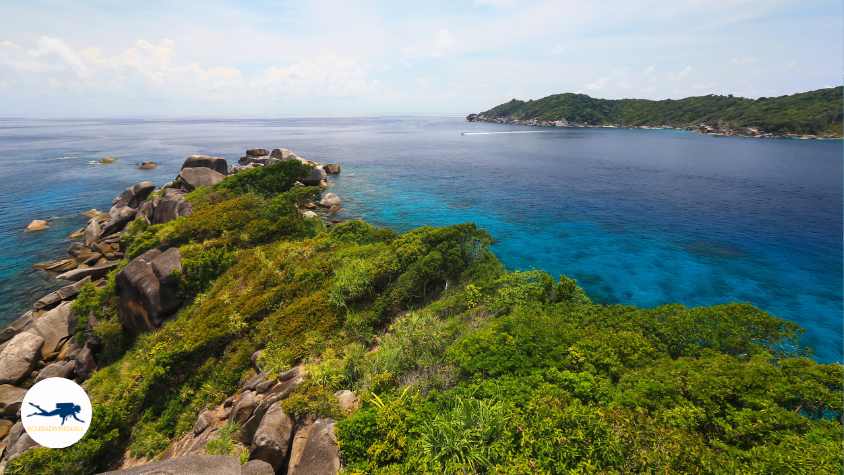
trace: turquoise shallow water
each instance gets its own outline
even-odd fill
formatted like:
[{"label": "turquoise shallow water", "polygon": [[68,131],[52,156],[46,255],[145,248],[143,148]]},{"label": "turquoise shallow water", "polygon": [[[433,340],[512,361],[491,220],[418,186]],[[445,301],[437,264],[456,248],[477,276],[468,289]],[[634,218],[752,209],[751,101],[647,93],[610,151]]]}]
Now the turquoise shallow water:
[{"label": "turquoise shallow water", "polygon": [[[107,210],[113,197],[128,186],[148,178],[159,185],[171,180],[188,154],[203,153],[236,160],[248,146],[285,147],[307,158],[343,166],[331,189],[343,199],[342,219],[360,218],[403,231],[419,226],[473,221],[493,234],[495,254],[511,269],[542,269],[576,278],[595,301],[651,307],[676,301],[692,307],[745,300],[778,316],[796,321],[807,330],[802,342],[814,348],[820,362],[842,360],[842,143],[714,137],[685,132],[614,129],[552,129],[464,122],[458,117],[394,117],[226,119],[180,118],[37,120],[0,120],[0,301],[0,325],[17,316],[43,292],[56,286],[28,268],[37,261],[58,257],[70,243],[66,236],[86,221],[77,212],[94,207]],[[55,216],[48,231],[24,234],[20,231],[33,219]],[[137,170],[133,164],[151,160],[160,164],[155,170]],[[119,158],[109,166],[91,163],[105,155]]]}]

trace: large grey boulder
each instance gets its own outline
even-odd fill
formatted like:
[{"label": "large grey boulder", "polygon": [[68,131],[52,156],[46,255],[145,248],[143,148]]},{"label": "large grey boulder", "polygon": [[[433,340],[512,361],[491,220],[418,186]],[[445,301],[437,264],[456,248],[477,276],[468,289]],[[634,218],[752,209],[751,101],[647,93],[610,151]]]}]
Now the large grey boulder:
[{"label": "large grey boulder", "polygon": [[225,178],[225,175],[218,172],[210,168],[184,168],[177,177],[177,180],[181,180],[183,187],[188,191],[192,191],[197,188],[210,186],[220,182]]},{"label": "large grey boulder", "polygon": [[230,416],[230,420],[242,425],[243,423],[247,421],[252,414],[254,410],[261,402],[252,391],[245,391],[235,403]]},{"label": "large grey boulder", "polygon": [[267,156],[271,153],[266,149],[262,148],[250,148],[246,150],[246,155],[250,156],[259,157]]},{"label": "large grey boulder", "polygon": [[346,411],[351,409],[354,403],[355,399],[355,395],[352,391],[346,390],[340,390],[333,395],[339,400],[338,404],[340,408]]},{"label": "large grey boulder", "polygon": [[322,167],[328,174],[336,174],[340,173],[340,166],[337,164],[327,164]]},{"label": "large grey boulder", "polygon": [[250,459],[257,459],[269,463],[274,471],[280,472],[288,460],[294,428],[293,421],[283,411],[280,404],[273,404],[266,412],[254,436],[250,449]]},{"label": "large grey boulder", "polygon": [[73,364],[73,371],[77,376],[83,380],[89,379],[97,368],[97,365],[91,349],[87,347],[85,347],[78,352],[75,356]]},{"label": "large grey boulder", "polygon": [[297,158],[295,154],[289,150],[280,148],[276,148],[271,152],[270,156],[281,161],[286,161],[291,160]]},{"label": "large grey boulder", "polygon": [[0,354],[0,384],[7,384],[18,385],[29,377],[39,360],[41,355],[41,349],[44,343],[44,339],[37,335],[26,332],[15,336],[3,350]]},{"label": "large grey boulder", "polygon": [[20,409],[27,390],[11,385],[6,384],[4,385],[0,385],[0,416],[15,416]]},{"label": "large grey boulder", "polygon": [[75,366],[74,364],[67,361],[58,361],[45,367],[38,375],[35,380],[36,384],[42,380],[57,377],[68,379],[70,379],[74,372]]},{"label": "large grey boulder", "polygon": [[32,316],[34,312],[29,311],[6,327],[0,334],[0,343],[3,343],[11,339],[20,332],[24,331],[34,323]]},{"label": "large grey boulder", "polygon": [[179,252],[177,248],[173,248],[164,253],[157,249],[150,250],[134,259],[123,269],[117,273],[115,282],[124,290],[118,305],[121,324],[138,334],[158,329],[165,319],[177,311],[182,303],[177,294],[178,290],[177,285],[173,283],[170,274],[173,270],[181,269]]},{"label": "large grey boulder", "polygon": [[192,155],[186,159],[181,168],[183,170],[187,168],[209,168],[223,175],[227,173],[228,169],[228,165],[225,158],[202,155]]},{"label": "large grey boulder", "polygon": [[150,181],[145,181],[128,188],[113,200],[113,207],[118,209],[124,207],[137,208],[155,188],[155,185]]},{"label": "large grey boulder", "polygon": [[100,221],[96,217],[90,219],[87,226],[84,231],[84,237],[87,246],[99,240],[102,230],[100,226]]},{"label": "large grey boulder", "polygon": [[323,180],[327,178],[326,172],[321,168],[313,168],[308,176],[299,180],[306,186],[320,186]]},{"label": "large grey boulder", "polygon": [[252,460],[244,464],[241,468],[241,475],[275,475],[275,471],[273,469],[271,465],[261,460]]},{"label": "large grey boulder", "polygon": [[306,447],[309,435],[316,419],[312,414],[307,414],[298,421],[296,427],[293,441],[291,445],[290,456],[287,469],[287,475],[296,475],[303,454]]},{"label": "large grey boulder", "polygon": [[298,368],[293,368],[297,371],[295,376],[275,386],[268,392],[254,409],[248,419],[242,425],[237,437],[243,444],[251,444],[254,436],[264,416],[271,407],[280,401],[287,398],[305,379],[303,375],[298,373]]},{"label": "large grey boulder", "polygon": [[101,475],[113,474],[124,475],[241,475],[241,465],[238,457],[234,456],[212,455],[188,455],[188,456],[173,458],[135,467],[114,471],[105,472]]},{"label": "large grey boulder", "polygon": [[340,469],[339,453],[334,432],[334,425],[336,421],[332,419],[322,419],[315,422],[310,431],[305,448],[302,454],[295,475],[324,475],[337,474]]},{"label": "large grey boulder", "polygon": [[76,333],[77,321],[75,315],[70,312],[72,301],[63,301],[60,305],[42,315],[25,331],[40,336],[45,340],[42,352],[45,356],[51,353],[58,351],[69,338]]},{"label": "large grey boulder", "polygon": [[63,302],[62,304],[40,317],[27,332],[33,334],[40,336],[43,340],[43,345],[40,349],[42,359],[53,353],[59,350],[60,344],[67,340],[75,329],[75,319],[70,310],[71,302]]},{"label": "large grey boulder", "polygon": [[31,438],[27,432],[23,432],[17,439],[13,445],[7,445],[6,457],[8,461],[11,461],[28,450],[32,448],[40,447],[40,445]]},{"label": "large grey boulder", "polygon": [[137,209],[127,206],[117,210],[112,219],[108,221],[101,231],[101,238],[107,237],[124,229],[128,224],[134,220],[137,214]]},{"label": "large grey boulder", "polygon": [[332,193],[326,193],[318,204],[324,207],[330,207],[335,205],[339,205],[341,202],[340,198],[336,194]]},{"label": "large grey boulder", "polygon": [[119,261],[110,261],[99,265],[81,269],[78,268],[59,275],[55,278],[64,280],[77,281],[89,277],[93,279],[98,279],[105,276],[109,272],[114,269],[119,265]]},{"label": "large grey boulder", "polygon": [[176,219],[181,216],[189,216],[192,212],[192,204],[184,202],[185,191],[177,189],[169,188],[164,190],[162,197],[156,204],[152,220],[152,224],[162,224]]}]

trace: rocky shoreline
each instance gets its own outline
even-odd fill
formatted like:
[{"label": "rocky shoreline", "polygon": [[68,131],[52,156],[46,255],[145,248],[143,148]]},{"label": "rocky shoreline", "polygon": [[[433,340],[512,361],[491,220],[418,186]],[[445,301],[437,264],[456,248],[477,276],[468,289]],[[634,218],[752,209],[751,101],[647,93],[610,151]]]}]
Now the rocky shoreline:
[{"label": "rocky shoreline", "polygon": [[513,115],[501,117],[478,114],[469,114],[465,120],[469,122],[483,122],[545,127],[601,128],[653,129],[660,130],[676,130],[696,132],[711,135],[762,138],[783,138],[829,140],[839,139],[843,138],[833,134],[807,135],[794,134],[783,131],[771,132],[762,132],[754,128],[746,128],[732,129],[730,125],[719,120],[715,126],[711,126],[705,123],[697,124],[685,124],[681,126],[673,126],[667,122],[661,125],[626,125],[620,122],[614,125],[600,125],[570,122],[563,118],[552,121],[542,121],[537,118],[531,119],[521,119]]},{"label": "rocky shoreline", "polygon": [[[100,356],[105,345],[92,334],[97,320],[89,314],[86,325],[71,311],[71,304],[88,282],[100,289],[107,285],[106,275],[120,266],[128,249],[121,239],[133,221],[142,218],[147,225],[163,224],[194,212],[185,195],[199,187],[211,186],[236,173],[295,159],[314,168],[294,186],[330,187],[328,175],[340,173],[340,165],[308,161],[285,149],[251,148],[231,167],[224,158],[199,155],[188,156],[174,180],[157,188],[150,180],[131,186],[114,199],[108,213],[94,209],[81,213],[90,218],[87,225],[70,235],[75,240],[67,250],[68,256],[33,266],[71,283],[36,300],[31,309],[0,332],[0,474],[10,461],[39,445],[22,429],[21,406],[28,389],[41,380],[58,376],[84,384],[95,371],[106,366]],[[129,474],[169,471],[180,473],[260,474],[287,473],[337,473],[340,465],[331,419],[297,418],[284,414],[277,403],[291,394],[306,378],[301,367],[273,377],[259,366],[257,353],[251,358],[257,375],[242,383],[242,390],[216,407],[205,407],[192,430],[162,455],[160,461],[131,458],[128,453],[111,468]],[[181,269],[181,257],[178,247],[164,247],[147,251],[128,262],[115,276],[114,283],[123,291],[118,304],[121,326],[137,335],[156,330],[173,317],[182,304],[172,273]],[[250,461],[242,466],[237,456],[205,455],[208,443],[220,437],[221,425],[231,420],[242,426],[235,439]],[[343,222],[331,216],[342,209],[338,195],[324,192],[320,201],[303,203],[298,212],[306,218],[319,218],[327,228]],[[349,390],[336,393],[344,410],[357,402]],[[34,221],[25,231],[36,232],[48,228],[45,221]],[[206,457],[216,458],[209,467]]]}]

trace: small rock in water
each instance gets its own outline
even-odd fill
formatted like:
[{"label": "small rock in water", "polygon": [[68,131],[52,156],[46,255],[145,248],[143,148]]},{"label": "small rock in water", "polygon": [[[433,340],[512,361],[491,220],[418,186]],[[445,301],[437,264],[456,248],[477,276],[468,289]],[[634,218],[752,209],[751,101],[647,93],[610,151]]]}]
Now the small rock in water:
[{"label": "small rock in water", "polygon": [[70,235],[70,238],[73,239],[80,238],[84,237],[84,232],[85,228],[81,228]]},{"label": "small rock in water", "polygon": [[333,205],[335,206],[331,206],[329,210],[330,213],[335,213],[341,210],[342,208],[338,205]]},{"label": "small rock in water", "polygon": [[331,174],[335,174],[340,173],[340,166],[336,164],[325,164],[327,165],[323,165],[323,169],[328,173]]},{"label": "small rock in water", "polygon": [[147,169],[156,168],[157,166],[157,164],[153,162],[142,162],[139,167],[139,169]]},{"label": "small rock in water", "polygon": [[104,164],[111,163],[116,161],[116,159],[109,157],[104,157],[99,160],[99,163]]},{"label": "small rock in water", "polygon": [[92,218],[100,215],[104,213],[102,212],[92,208],[91,210],[80,213],[90,218]]},{"label": "small rock in water", "polygon": [[42,230],[48,228],[47,223],[46,221],[42,220],[34,220],[27,226],[26,231],[29,232],[33,231]]},{"label": "small rock in water", "polygon": [[332,224],[333,223],[337,223],[336,224],[342,223],[342,220],[334,218],[335,219],[331,219]]}]

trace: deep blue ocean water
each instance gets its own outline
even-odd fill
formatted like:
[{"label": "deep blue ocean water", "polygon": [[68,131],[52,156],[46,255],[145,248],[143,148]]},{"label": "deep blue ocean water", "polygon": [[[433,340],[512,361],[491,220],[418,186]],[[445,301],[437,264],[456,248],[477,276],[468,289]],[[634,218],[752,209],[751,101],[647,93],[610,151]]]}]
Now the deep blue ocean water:
[{"label": "deep blue ocean water", "polygon": [[[691,307],[745,300],[777,316],[797,322],[807,330],[801,342],[813,348],[820,362],[842,361],[842,142],[752,139],[655,130],[538,128],[499,124],[467,123],[457,116],[370,116],[341,118],[284,117],[211,119],[205,118],[0,119],[0,327],[14,319],[43,294],[61,285],[30,269],[33,264],[62,256],[70,241],[67,235],[87,222],[78,213],[93,207],[108,211],[113,198],[127,187],[145,179],[160,185],[174,178],[185,158],[193,153],[223,156],[233,163],[248,147],[287,148],[306,158],[343,167],[331,190],[343,199],[341,219],[360,218],[401,232],[423,225],[442,225],[473,221],[493,235],[497,257],[510,269],[538,269],[575,278],[594,301],[652,307],[676,301]],[[31,220],[51,218],[49,230],[32,233],[21,232]],[[155,160],[159,168],[138,171],[136,163]],[[96,162],[105,155],[119,160],[104,166]]]}]

